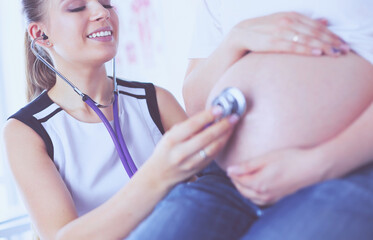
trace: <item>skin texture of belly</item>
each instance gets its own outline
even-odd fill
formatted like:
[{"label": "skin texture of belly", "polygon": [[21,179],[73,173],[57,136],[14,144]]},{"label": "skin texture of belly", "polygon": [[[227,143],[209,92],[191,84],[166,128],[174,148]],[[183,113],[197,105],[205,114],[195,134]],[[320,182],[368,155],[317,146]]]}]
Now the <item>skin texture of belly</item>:
[{"label": "skin texture of belly", "polygon": [[345,56],[336,58],[330,57],[310,57],[282,54],[257,54],[251,53],[242,58],[229,69],[225,73],[211,91],[208,102],[225,88],[229,86],[239,87],[246,96],[249,106],[248,110],[237,127],[229,143],[217,160],[218,164],[225,169],[230,165],[247,161],[254,157],[279,149],[293,147],[312,147],[322,143],[335,136],[351,124],[369,105],[373,98],[373,65],[355,54],[351,53]]}]

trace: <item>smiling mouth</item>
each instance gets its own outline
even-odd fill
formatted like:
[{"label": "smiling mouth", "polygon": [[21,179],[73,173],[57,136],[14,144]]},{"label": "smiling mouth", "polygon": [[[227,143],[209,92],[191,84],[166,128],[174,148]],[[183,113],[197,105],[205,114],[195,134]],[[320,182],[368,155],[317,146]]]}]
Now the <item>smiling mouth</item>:
[{"label": "smiling mouth", "polygon": [[87,37],[91,39],[96,38],[103,37],[112,36],[112,31],[98,31],[100,32],[96,32],[89,35]]}]

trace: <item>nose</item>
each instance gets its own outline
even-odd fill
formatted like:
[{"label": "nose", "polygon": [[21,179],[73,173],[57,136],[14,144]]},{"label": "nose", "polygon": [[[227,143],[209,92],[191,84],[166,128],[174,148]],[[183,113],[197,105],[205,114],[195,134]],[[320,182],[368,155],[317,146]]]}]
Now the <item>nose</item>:
[{"label": "nose", "polygon": [[99,21],[106,20],[110,18],[110,11],[106,8],[100,3],[97,1],[91,1],[90,8],[91,13],[90,20],[93,21]]}]

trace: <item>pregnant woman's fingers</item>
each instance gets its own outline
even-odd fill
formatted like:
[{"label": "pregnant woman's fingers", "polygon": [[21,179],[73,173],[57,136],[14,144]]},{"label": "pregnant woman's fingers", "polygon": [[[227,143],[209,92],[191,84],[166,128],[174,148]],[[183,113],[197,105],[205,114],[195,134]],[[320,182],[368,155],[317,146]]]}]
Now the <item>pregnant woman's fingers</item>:
[{"label": "pregnant woman's fingers", "polygon": [[[299,42],[290,41],[286,39],[282,40],[278,40],[275,44],[277,51],[284,53],[295,53],[301,55],[309,55],[320,56],[322,55],[324,51],[321,47],[317,45],[313,46]],[[297,38],[301,38],[300,36]]]},{"label": "pregnant woman's fingers", "polygon": [[229,35],[229,39],[234,49],[245,50],[256,52],[269,52],[274,53],[279,52],[283,53],[319,56],[323,54],[333,56],[338,56],[348,52],[349,48],[340,37],[328,29],[328,24],[326,20],[316,20],[297,13],[287,12],[283,12],[251,19],[247,19],[237,24],[232,30]]},{"label": "pregnant woman's fingers", "polygon": [[291,52],[299,54],[312,55],[319,56],[323,54],[333,56],[340,56],[348,51],[347,47],[340,46],[336,47],[329,43],[325,43],[325,42],[312,36],[307,35],[296,32],[290,32],[286,34],[285,33],[282,39],[277,41],[277,48],[282,52]]},{"label": "pregnant woman's fingers", "polygon": [[338,56],[348,52],[349,48],[347,44],[345,44],[343,40],[327,28],[326,20],[314,20],[300,14],[295,13],[291,13],[284,18],[288,20],[283,22],[288,24],[290,30],[294,31],[292,36],[290,40],[296,43],[305,45],[313,49],[321,49],[324,54],[332,56]]},{"label": "pregnant woman's fingers", "polygon": [[328,29],[326,19],[312,19],[306,16],[297,13],[293,13],[291,14],[294,24],[295,30],[298,30],[302,32],[307,35],[316,37],[325,42],[328,43],[336,45],[340,45],[344,43],[342,39],[338,36]]},{"label": "pregnant woman's fingers", "polygon": [[234,179],[232,179],[232,181],[239,192],[245,197],[249,199],[254,203],[260,206],[268,205],[269,204],[273,202],[274,200],[271,196],[271,195],[265,193],[261,193],[247,186],[241,182]]}]

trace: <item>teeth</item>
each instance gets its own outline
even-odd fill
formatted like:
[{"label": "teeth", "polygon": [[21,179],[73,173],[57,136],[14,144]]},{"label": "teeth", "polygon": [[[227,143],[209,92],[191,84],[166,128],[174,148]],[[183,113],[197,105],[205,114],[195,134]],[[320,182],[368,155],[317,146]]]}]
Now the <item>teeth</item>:
[{"label": "teeth", "polygon": [[112,34],[112,32],[110,31],[103,31],[99,32],[88,35],[88,38],[94,38],[98,37],[111,36]]}]

